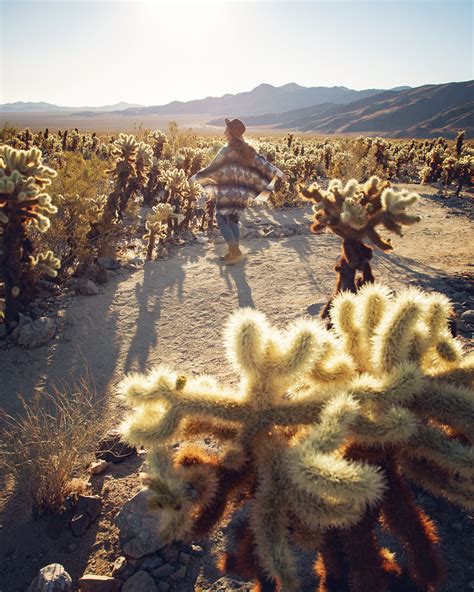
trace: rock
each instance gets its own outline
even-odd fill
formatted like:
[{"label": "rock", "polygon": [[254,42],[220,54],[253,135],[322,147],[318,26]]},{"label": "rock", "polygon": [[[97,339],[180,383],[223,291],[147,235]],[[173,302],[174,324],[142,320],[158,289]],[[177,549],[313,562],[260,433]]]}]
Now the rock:
[{"label": "rock", "polygon": [[121,582],[113,577],[98,575],[86,574],[78,580],[80,592],[119,592]]},{"label": "rock", "polygon": [[163,565],[164,564],[164,560],[161,556],[157,554],[154,554],[149,556],[144,559],[140,566],[141,569],[150,570],[157,568]]},{"label": "rock", "polygon": [[92,522],[91,518],[86,514],[80,514],[74,516],[71,521],[71,529],[74,535],[78,537],[83,535],[88,529]]},{"label": "rock", "polygon": [[104,284],[109,282],[115,275],[116,274],[112,271],[102,267],[99,267],[97,272],[95,276],[95,281],[100,284]]},{"label": "rock", "polygon": [[134,257],[134,258],[128,260],[128,262],[127,262],[129,265],[140,266],[144,264],[144,260],[142,258],[138,257]]},{"label": "rock", "polygon": [[469,324],[474,324],[474,310],[466,310],[461,316],[462,321]]},{"label": "rock", "polygon": [[172,575],[175,571],[175,567],[168,563],[166,563],[156,568],[152,571],[154,577],[155,577],[159,579],[163,579],[167,578]]},{"label": "rock", "polygon": [[28,588],[27,592],[68,592],[72,591],[72,580],[68,573],[65,570],[63,566],[57,563],[53,563],[41,568],[38,575]]},{"label": "rock", "polygon": [[80,294],[86,296],[99,294],[99,289],[95,283],[91,280],[86,278],[79,278],[76,283],[76,291]]},{"label": "rock", "polygon": [[170,576],[173,581],[177,581],[185,579],[186,575],[186,566],[183,565],[176,571]]},{"label": "rock", "polygon": [[46,317],[41,317],[41,318],[26,324],[21,327],[18,338],[18,343],[23,346],[29,349],[33,349],[41,346],[45,344],[53,338],[54,338],[56,331],[56,325],[53,319]]},{"label": "rock", "polygon": [[170,584],[164,581],[159,581],[157,584],[157,588],[159,592],[167,592],[170,590],[171,586]]},{"label": "rock", "polygon": [[114,270],[118,269],[120,265],[118,261],[109,256],[105,256],[101,257],[98,257],[97,262],[99,266],[108,270]]},{"label": "rock", "polygon": [[195,557],[200,557],[204,555],[204,551],[202,547],[198,545],[192,544],[191,547],[191,551],[192,555],[197,556]]},{"label": "rock", "polygon": [[79,546],[77,542],[72,542],[67,546],[66,551],[68,553],[72,553],[77,550],[78,546]]},{"label": "rock", "polygon": [[4,323],[0,323],[0,340],[6,339],[7,335],[7,329],[5,324]]},{"label": "rock", "polygon": [[89,469],[90,474],[93,475],[99,475],[105,472],[105,471],[108,467],[112,465],[112,463],[107,461],[103,459],[101,459],[97,461],[92,463]]},{"label": "rock", "polygon": [[180,553],[180,549],[176,545],[172,543],[164,547],[161,551],[161,555],[165,561],[171,564],[175,564],[178,562],[178,558]]},{"label": "rock", "polygon": [[207,244],[205,243],[209,242],[209,238],[205,236],[197,236],[196,238],[196,242],[200,244]]},{"label": "rock", "polygon": [[76,513],[71,522],[71,528],[75,536],[82,536],[93,522],[94,522],[100,513],[102,506],[102,501],[100,497],[96,496],[88,496],[80,495],[77,504]]},{"label": "rock", "polygon": [[60,294],[61,290],[59,286],[53,282],[47,280],[39,279],[36,284],[38,288],[39,289],[48,293],[48,295],[52,295],[56,296]]},{"label": "rock", "polygon": [[79,495],[78,500],[77,506],[76,513],[87,513],[93,522],[98,516],[102,508],[102,499],[98,496],[93,496]]},{"label": "rock", "polygon": [[122,588],[122,592],[158,592],[157,588],[152,577],[148,573],[144,571],[137,571],[133,576],[126,580]]},{"label": "rock", "polygon": [[147,489],[143,489],[133,497],[126,502],[114,520],[120,531],[120,539],[122,543],[124,552],[128,556],[134,558],[140,558],[151,554],[164,547],[159,535],[159,512],[152,510],[148,507],[148,503],[152,495]]},{"label": "rock", "polygon": [[117,464],[124,461],[128,457],[137,453],[136,448],[128,445],[122,442],[120,433],[116,430],[112,430],[99,442],[97,450],[95,454],[96,458]]},{"label": "rock", "polygon": [[187,553],[183,552],[182,551],[179,557],[179,563],[183,565],[188,565],[191,559],[191,558]]}]

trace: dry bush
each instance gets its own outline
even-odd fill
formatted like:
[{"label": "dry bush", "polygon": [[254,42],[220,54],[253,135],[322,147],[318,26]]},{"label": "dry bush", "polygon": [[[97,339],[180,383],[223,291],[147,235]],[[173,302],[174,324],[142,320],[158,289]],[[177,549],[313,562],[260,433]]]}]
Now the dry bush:
[{"label": "dry bush", "polygon": [[58,512],[63,508],[66,497],[85,488],[86,467],[92,459],[98,441],[110,426],[98,411],[101,406],[94,389],[87,378],[72,386],[61,385],[48,392],[37,393],[31,402],[20,396],[22,411],[18,417],[10,416],[4,410],[0,411],[0,468],[14,475],[18,494],[30,497],[33,516]]}]

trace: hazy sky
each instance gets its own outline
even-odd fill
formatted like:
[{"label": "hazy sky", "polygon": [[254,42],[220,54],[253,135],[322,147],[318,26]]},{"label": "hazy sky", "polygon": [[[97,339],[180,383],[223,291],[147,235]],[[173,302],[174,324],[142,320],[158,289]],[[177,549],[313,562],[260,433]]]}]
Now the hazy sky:
[{"label": "hazy sky", "polygon": [[16,101],[43,101],[70,106],[111,104],[122,100],[150,105],[246,91],[263,82],[278,85],[293,82],[307,86],[345,86],[356,89],[377,88],[468,80],[473,78],[473,6],[471,1],[345,1],[277,2],[223,1],[208,3],[196,2],[86,1],[0,0],[1,38],[0,103]]}]

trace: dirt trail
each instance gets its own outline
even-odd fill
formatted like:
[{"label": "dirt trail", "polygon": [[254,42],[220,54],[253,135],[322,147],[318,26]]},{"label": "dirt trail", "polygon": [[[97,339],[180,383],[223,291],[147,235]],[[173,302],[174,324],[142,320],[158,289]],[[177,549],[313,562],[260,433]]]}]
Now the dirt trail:
[{"label": "dirt trail", "polygon": [[[308,234],[272,239],[243,240],[244,261],[232,267],[217,263],[217,254],[225,249],[223,244],[195,245],[178,249],[170,259],[149,263],[134,272],[124,270],[95,296],[73,298],[62,312],[64,325],[58,338],[49,345],[31,351],[15,348],[0,352],[0,378],[2,406],[11,412],[17,411],[16,395],[20,392],[29,397],[38,388],[83,375],[85,368],[89,369],[99,392],[112,391],[115,383],[127,372],[146,369],[156,363],[166,363],[187,372],[214,372],[224,379],[233,378],[224,359],[221,337],[222,326],[230,313],[238,307],[252,306],[266,313],[272,322],[283,326],[290,320],[304,314],[317,314],[334,287],[335,279],[333,268],[339,254],[340,240],[329,233],[316,236]],[[468,203],[454,198],[444,201],[429,195],[428,190],[416,206],[423,221],[406,229],[404,238],[394,237],[395,251],[390,254],[376,253],[374,269],[377,278],[395,289],[409,283],[454,294],[449,281],[457,274],[472,274],[474,257],[472,210]],[[300,224],[307,226],[311,212],[309,208],[275,212],[264,209],[249,211],[246,225],[257,224],[263,228]],[[466,308],[474,308],[468,293],[461,294]]]}]

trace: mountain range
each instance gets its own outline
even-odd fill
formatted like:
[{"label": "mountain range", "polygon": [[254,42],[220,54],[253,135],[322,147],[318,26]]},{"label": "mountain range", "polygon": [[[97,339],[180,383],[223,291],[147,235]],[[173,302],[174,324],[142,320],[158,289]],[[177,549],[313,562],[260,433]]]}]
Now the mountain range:
[{"label": "mountain range", "polygon": [[[268,125],[281,129],[288,129],[325,134],[372,133],[401,137],[425,137],[441,135],[451,136],[461,130],[474,131],[474,81],[433,85],[428,85],[396,91],[386,91],[343,105],[337,105],[329,103],[320,104],[307,108],[293,110],[278,114],[274,113],[246,118],[246,124],[250,126],[259,126]],[[222,125],[219,119],[208,122],[213,125]]]},{"label": "mountain range", "polygon": [[394,137],[429,137],[441,135],[452,138],[459,130],[466,130],[469,136],[474,130],[474,81],[424,85],[414,88],[403,86],[388,90],[378,89],[353,90],[343,86],[331,87],[306,87],[291,83],[278,87],[268,84],[261,84],[250,91],[184,102],[176,101],[163,105],[151,106],[132,105],[123,102],[108,106],[71,108],[58,106],[47,103],[13,103],[0,105],[0,114],[5,114],[5,119],[22,115],[24,120],[33,120],[41,114],[43,124],[47,116],[63,119],[62,126],[69,126],[63,118],[74,118],[74,126],[93,128],[99,124],[124,129],[139,122],[156,126],[157,119],[165,123],[174,117],[192,128],[194,123],[203,129],[218,126],[222,129],[224,117],[238,117],[243,119],[247,127],[261,133],[263,127],[268,130],[290,130],[323,134],[373,134]]},{"label": "mountain range", "polygon": [[19,101],[17,102],[0,104],[0,113],[47,112],[68,112],[75,113],[85,111],[100,113],[115,111],[120,111],[129,108],[134,108],[141,107],[141,105],[121,102],[111,105],[96,107],[74,107],[60,106],[45,102],[27,102]]}]

